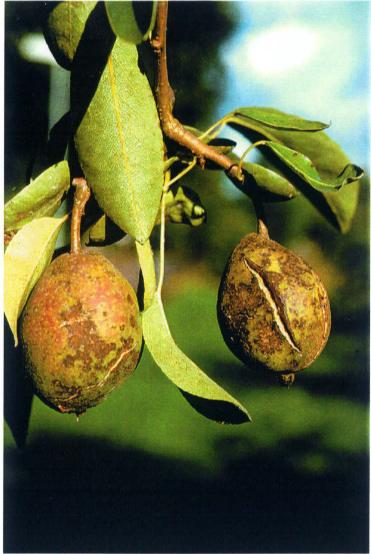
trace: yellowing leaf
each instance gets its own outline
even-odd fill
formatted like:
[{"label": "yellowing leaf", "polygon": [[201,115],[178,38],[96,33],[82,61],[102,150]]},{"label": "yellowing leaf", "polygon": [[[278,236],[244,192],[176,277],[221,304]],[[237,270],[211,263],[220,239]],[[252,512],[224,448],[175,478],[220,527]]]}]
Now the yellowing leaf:
[{"label": "yellowing leaf", "polygon": [[170,332],[159,294],[157,293],[151,306],[142,313],[143,333],[146,345],[156,363],[164,373],[181,391],[194,408],[207,417],[223,423],[241,423],[250,421],[250,417],[244,407],[222,388],[211,379],[191,360],[183,353],[175,343]]},{"label": "yellowing leaf", "polygon": [[15,340],[15,345],[18,345],[17,328],[17,321],[34,286],[51,260],[59,231],[68,216],[61,218],[54,218],[46,217],[34,220],[23,227],[11,241],[4,255],[4,311]]},{"label": "yellowing leaf", "polygon": [[68,161],[61,161],[47,169],[9,201],[5,204],[4,211],[4,224],[5,232],[15,231],[21,229],[24,225],[36,218],[54,215],[60,205],[62,197],[69,187],[70,183],[70,175]]}]

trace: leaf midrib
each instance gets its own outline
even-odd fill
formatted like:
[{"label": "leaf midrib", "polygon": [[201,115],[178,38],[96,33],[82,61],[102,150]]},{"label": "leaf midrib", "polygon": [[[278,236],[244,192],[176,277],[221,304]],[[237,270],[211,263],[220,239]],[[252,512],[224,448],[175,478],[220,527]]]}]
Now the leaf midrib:
[{"label": "leaf midrib", "polygon": [[121,122],[120,110],[116,79],[112,57],[112,53],[108,59],[109,75],[108,73],[110,87],[113,101],[114,115],[120,145],[120,149],[122,153],[122,160],[125,173],[127,177],[127,186],[131,200],[131,207],[133,214],[133,218],[137,229],[141,229],[140,220],[135,199],[133,182],[131,176],[131,170],[126,145],[124,133]]}]

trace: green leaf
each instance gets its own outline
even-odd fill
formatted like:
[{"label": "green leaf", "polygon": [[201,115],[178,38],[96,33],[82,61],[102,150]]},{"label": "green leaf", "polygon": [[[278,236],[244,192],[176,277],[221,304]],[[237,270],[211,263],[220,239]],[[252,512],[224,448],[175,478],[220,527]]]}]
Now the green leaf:
[{"label": "green leaf", "polygon": [[[149,2],[152,4],[151,9],[147,14],[147,18],[144,31],[140,29],[136,16],[134,6],[134,2],[128,1],[123,2],[113,1],[106,1],[105,6],[110,24],[115,35],[123,40],[133,44],[138,44],[147,39],[154,27],[155,23],[157,7],[157,2]],[[148,4],[143,2],[142,4]]]},{"label": "green leaf", "polygon": [[245,174],[245,183],[240,183],[239,188],[244,192],[244,188],[250,184],[252,179],[253,181],[263,194],[262,201],[276,201],[289,200],[299,195],[300,193],[290,181],[281,175],[270,169],[255,163],[245,162],[242,167]]},{"label": "green leaf", "polygon": [[356,166],[352,164],[347,164],[344,168],[340,174],[336,177],[335,181],[342,184],[341,185],[349,184],[361,178],[364,174],[363,170],[357,166]]},{"label": "green leaf", "polygon": [[242,423],[251,420],[245,408],[197,367],[176,345],[170,333],[160,297],[157,293],[151,306],[142,313],[143,333],[146,345],[156,363],[165,374],[181,391],[189,402],[204,415],[219,422],[230,423]]},{"label": "green leaf", "polygon": [[349,230],[357,208],[359,193],[359,184],[358,180],[365,174],[362,169],[351,164],[346,167],[351,167],[353,174],[357,174],[351,185],[343,188],[339,192],[335,193],[329,192],[324,194],[325,199],[336,219],[336,222],[343,234],[349,231]]},{"label": "green leaf", "polygon": [[[80,164],[102,210],[124,231],[142,243],[148,238],[154,226],[160,203],[163,179],[163,141],[156,107],[149,83],[138,67],[137,47],[116,39],[89,105],[76,131],[75,144]],[[84,70],[80,66],[76,56],[72,74],[72,112],[81,110],[81,104],[87,99],[81,96],[80,82],[84,77]]]},{"label": "green leaf", "polygon": [[268,127],[285,130],[313,132],[322,130],[329,127],[329,125],[321,122],[307,120],[294,115],[279,112],[270,108],[256,107],[244,107],[234,110],[231,114],[234,119],[238,120],[240,125],[244,126],[247,119],[263,124]]},{"label": "green leaf", "polygon": [[[321,178],[326,182],[333,182],[344,170],[345,166],[349,165],[349,160],[339,145],[328,136],[325,132],[307,133],[274,129],[257,122],[245,120],[242,127],[241,122],[232,118],[229,123],[253,142],[263,137],[270,140],[277,141],[307,156],[314,164]],[[324,216],[332,224],[344,233],[349,230],[357,208],[359,192],[359,180],[363,174],[363,170],[353,165],[355,178],[351,184],[337,191],[321,193],[312,189],[303,188],[302,191]],[[279,110],[270,109],[270,113],[283,114]]]},{"label": "green leaf", "polygon": [[320,176],[313,164],[312,161],[303,154],[276,142],[270,141],[264,141],[262,145],[266,146],[276,154],[279,159],[289,168],[293,171],[313,188],[318,191],[323,192],[327,192],[332,190],[341,188],[348,181],[340,175],[331,183],[322,181]]},{"label": "green leaf", "polygon": [[49,13],[44,30],[44,36],[49,47],[58,64],[67,70],[71,69],[73,59],[75,54],[88,17],[98,2],[92,1],[83,1],[65,0],[57,4]]},{"label": "green leaf", "polygon": [[[257,163],[243,162],[242,167],[244,178],[243,182],[232,178],[227,171],[226,175],[239,190],[251,197],[258,195],[263,202],[277,202],[291,200],[300,194],[299,190],[286,178],[282,175]],[[241,158],[234,154],[228,155],[237,166]]]},{"label": "green leaf", "polygon": [[47,169],[9,201],[5,204],[4,211],[4,224],[5,232],[9,232],[18,230],[34,219],[53,215],[59,207],[63,196],[70,186],[70,176],[69,167],[67,161],[62,161]]},{"label": "green leaf", "polygon": [[35,219],[23,227],[12,239],[4,255],[4,311],[15,340],[15,345],[18,345],[17,328],[17,321],[34,286],[51,260],[60,228],[68,216],[61,218],[44,217],[39,219]]}]

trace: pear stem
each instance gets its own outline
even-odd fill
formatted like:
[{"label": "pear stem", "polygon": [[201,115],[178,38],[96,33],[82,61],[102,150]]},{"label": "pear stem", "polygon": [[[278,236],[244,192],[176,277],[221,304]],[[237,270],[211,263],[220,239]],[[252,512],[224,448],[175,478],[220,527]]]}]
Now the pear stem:
[{"label": "pear stem", "polygon": [[257,220],[257,228],[258,234],[268,239],[269,239],[269,234],[266,222],[266,217],[263,203],[260,198],[255,195],[252,198],[252,200]]},{"label": "pear stem", "polygon": [[258,221],[258,234],[268,239],[269,239],[269,234],[268,229],[266,225],[263,220],[259,218]]},{"label": "pear stem", "polygon": [[85,206],[90,196],[90,190],[86,180],[83,178],[74,178],[72,183],[76,188],[73,203],[71,223],[71,243],[70,252],[73,254],[77,254],[81,252],[81,239],[80,237],[81,221],[84,211]]}]

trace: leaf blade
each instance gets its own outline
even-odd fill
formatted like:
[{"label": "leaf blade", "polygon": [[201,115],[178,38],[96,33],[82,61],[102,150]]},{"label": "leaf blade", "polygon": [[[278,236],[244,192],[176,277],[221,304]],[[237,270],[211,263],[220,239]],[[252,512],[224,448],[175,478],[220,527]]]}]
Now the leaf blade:
[{"label": "leaf blade", "polygon": [[[242,405],[213,381],[202,371],[179,349],[171,335],[166,319],[161,300],[157,292],[152,305],[142,313],[143,334],[147,347],[156,363],[164,373],[181,391],[196,409],[211,419],[219,418],[223,412],[224,422],[233,423],[242,423],[250,420],[250,416]],[[216,410],[212,410],[214,402]]]},{"label": "leaf blade", "polygon": [[344,184],[343,181],[336,180],[330,183],[322,181],[320,176],[310,159],[303,154],[274,141],[265,141],[264,146],[266,146],[286,165],[313,188],[320,192],[326,192],[341,188]]},{"label": "leaf blade", "polygon": [[18,343],[17,326],[18,317],[21,313],[34,286],[51,260],[59,231],[68,216],[56,219],[48,217],[33,220],[21,229],[10,242],[4,256],[4,311],[14,338],[16,347]]},{"label": "leaf blade", "polygon": [[[288,178],[279,173],[259,164],[245,161],[242,165],[242,169],[244,174],[244,181],[242,182],[232,177],[226,171],[226,175],[240,191],[249,196],[255,196],[257,193],[263,202],[277,202],[291,200],[301,193]],[[234,163],[239,164],[240,158],[234,154],[228,155]]]},{"label": "leaf blade", "polygon": [[240,120],[241,125],[246,124],[245,119],[248,119],[272,128],[284,130],[313,132],[320,131],[329,127],[329,125],[323,122],[307,120],[298,116],[277,111],[270,108],[260,107],[242,107],[233,111],[231,115]]},{"label": "leaf blade", "polygon": [[149,21],[144,32],[142,32],[138,25],[133,6],[133,2],[129,1],[125,2],[109,1],[105,1],[105,6],[109,22],[115,35],[121,39],[136,45],[147,39],[154,27],[157,7],[157,2],[152,2],[152,6]]},{"label": "leaf blade", "polygon": [[82,1],[66,0],[57,3],[48,16],[44,30],[44,36],[50,50],[59,65],[65,69],[70,70],[82,34],[88,17],[97,4],[97,1]]},{"label": "leaf blade", "polygon": [[125,2],[106,1],[105,4],[106,10],[111,27],[116,36],[132,44],[138,44],[143,41],[143,36],[137,24],[131,1]]},{"label": "leaf blade", "polygon": [[51,216],[57,211],[64,193],[68,190],[70,183],[70,175],[68,161],[62,161],[47,169],[9,201],[4,205],[4,224],[5,232],[16,231],[20,229],[26,224],[36,218]]},{"label": "leaf blade", "polygon": [[[245,162],[242,166],[246,176],[253,178],[257,185],[264,194],[265,192],[273,196],[267,198],[263,197],[263,201],[288,200],[292,199],[301,194],[290,181],[281,175],[272,170],[258,164],[249,162]],[[243,183],[240,188],[243,189]]]},{"label": "leaf blade", "polygon": [[[75,134],[75,144],[80,164],[102,210],[124,231],[143,244],[149,236],[155,223],[160,203],[163,179],[163,141],[155,102],[147,79],[141,72],[138,66],[138,56],[135,46],[116,40],[89,106]],[[78,75],[79,67],[75,63],[73,71]],[[77,95],[74,104],[79,104]]]},{"label": "leaf blade", "polygon": [[[279,142],[306,155],[314,164],[318,172],[323,180],[334,180],[350,162],[340,146],[323,131],[315,133],[304,133],[274,129],[256,122],[246,120],[243,127],[233,116],[228,123],[248,138],[253,141],[263,138]],[[313,189],[309,199],[329,222],[343,233],[349,232],[357,208],[359,193],[359,181],[363,173],[361,169],[356,179],[349,185],[335,192],[328,192],[320,193]],[[272,108],[271,112],[283,113]]]}]

